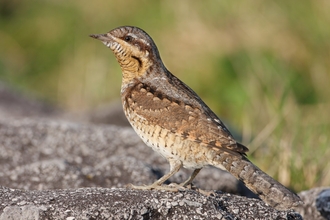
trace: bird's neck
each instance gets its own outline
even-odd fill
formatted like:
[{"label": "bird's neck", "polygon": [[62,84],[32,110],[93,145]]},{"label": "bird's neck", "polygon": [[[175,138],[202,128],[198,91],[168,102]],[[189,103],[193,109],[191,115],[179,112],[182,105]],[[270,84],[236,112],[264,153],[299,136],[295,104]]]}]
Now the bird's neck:
[{"label": "bird's neck", "polygon": [[[146,80],[144,79],[155,79],[160,77],[164,77],[166,74],[166,69],[162,62],[157,63],[153,63],[149,60],[135,60],[137,61],[131,60],[131,65],[127,65],[124,69],[122,65],[121,64],[122,72],[122,92],[128,87],[132,86],[133,85],[137,82],[142,82]],[[133,63],[136,62],[138,63]]]}]

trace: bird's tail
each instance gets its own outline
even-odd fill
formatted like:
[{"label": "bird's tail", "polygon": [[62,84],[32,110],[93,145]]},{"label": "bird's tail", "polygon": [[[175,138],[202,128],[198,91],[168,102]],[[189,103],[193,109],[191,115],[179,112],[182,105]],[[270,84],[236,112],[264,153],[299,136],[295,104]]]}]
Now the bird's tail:
[{"label": "bird's tail", "polygon": [[255,166],[248,159],[244,157],[235,156],[227,153],[223,153],[216,156],[211,162],[212,165],[218,168],[222,169],[224,168],[238,179],[242,181],[250,190],[259,196],[262,200],[278,210],[286,210],[291,209],[296,206],[302,203],[301,199],[294,193]]}]

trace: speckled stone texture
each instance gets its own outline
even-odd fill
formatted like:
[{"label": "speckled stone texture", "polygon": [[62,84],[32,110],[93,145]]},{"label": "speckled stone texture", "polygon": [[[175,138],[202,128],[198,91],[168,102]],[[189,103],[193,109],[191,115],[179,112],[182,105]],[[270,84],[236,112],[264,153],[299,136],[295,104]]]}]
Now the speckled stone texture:
[{"label": "speckled stone texture", "polygon": [[321,215],[327,219],[330,219],[330,189],[326,189],[322,191],[319,193],[316,199],[316,207],[318,211],[319,211]]},{"label": "speckled stone texture", "polygon": [[[193,191],[173,192],[149,191],[143,191],[123,189],[86,188],[63,190],[27,191],[17,190],[1,187],[0,190],[0,198],[2,202],[0,206],[1,213],[0,220],[7,219],[302,219],[297,213],[291,212],[276,211],[259,200],[253,199],[247,199],[243,197],[226,194],[218,194],[215,196],[205,196]],[[6,206],[3,204],[11,204]]]},{"label": "speckled stone texture", "polygon": [[319,188],[315,188],[305,191],[300,192],[299,195],[304,202],[304,205],[296,208],[296,211],[300,213],[304,218],[305,219],[322,220],[326,219],[330,219],[330,188],[328,187],[321,187]]}]

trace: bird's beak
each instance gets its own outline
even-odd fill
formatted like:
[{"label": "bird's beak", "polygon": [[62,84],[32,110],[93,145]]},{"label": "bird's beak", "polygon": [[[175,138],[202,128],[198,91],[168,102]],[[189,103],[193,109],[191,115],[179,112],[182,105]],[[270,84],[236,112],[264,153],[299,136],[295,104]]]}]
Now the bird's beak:
[{"label": "bird's beak", "polygon": [[90,37],[103,41],[112,41],[113,39],[114,38],[110,35],[106,34],[92,34],[88,36],[90,36]]},{"label": "bird's beak", "polygon": [[107,33],[105,34],[94,34],[88,35],[91,37],[99,40],[102,41],[103,44],[110,48],[112,44],[113,45],[115,41],[115,40],[113,36],[111,34]]}]

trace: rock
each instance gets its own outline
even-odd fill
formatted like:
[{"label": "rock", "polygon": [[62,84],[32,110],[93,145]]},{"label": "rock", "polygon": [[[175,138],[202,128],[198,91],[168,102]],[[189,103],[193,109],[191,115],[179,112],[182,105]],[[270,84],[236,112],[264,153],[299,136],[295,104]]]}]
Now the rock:
[{"label": "rock", "polygon": [[303,217],[305,219],[322,220],[329,219],[329,217],[326,218],[324,214],[325,214],[327,209],[326,207],[329,207],[329,194],[325,193],[326,194],[322,194],[322,192],[329,192],[330,188],[321,187],[305,191],[303,191],[298,194],[304,203],[304,204],[296,208],[295,207],[295,211],[299,212]]},{"label": "rock", "polygon": [[45,116],[50,117],[50,116],[55,117],[61,114],[61,111],[48,103],[41,101],[23,94],[20,92],[6,85],[0,81],[0,117],[45,117]]},{"label": "rock", "polygon": [[214,196],[208,196],[202,195],[192,190],[178,192],[146,191],[122,189],[88,188],[57,190],[50,190],[40,191],[34,190],[26,191],[10,189],[5,187],[0,187],[0,199],[2,202],[0,205],[0,220],[7,219],[302,219],[300,215],[291,211],[287,212],[283,211],[278,211],[264,204],[262,201],[228,194],[217,194]]},{"label": "rock", "polygon": [[[280,212],[270,207],[260,200],[245,197],[256,197],[240,182],[227,172],[211,167],[202,170],[194,182],[195,186],[207,190],[219,190],[245,196],[243,197],[217,192],[212,196],[207,197],[193,190],[176,192],[150,191],[140,191],[128,189],[124,186],[130,183],[137,185],[149,184],[156,180],[169,170],[168,162],[145,145],[130,127],[119,127],[126,123],[120,119],[116,125],[104,125],[119,117],[122,112],[117,109],[109,113],[108,108],[99,112],[92,117],[72,117],[67,113],[60,112],[51,106],[25,96],[11,89],[0,82],[0,215],[0,219],[117,219],[171,219],[175,218],[184,219],[196,218],[201,219],[242,219],[301,219],[300,215],[292,211]],[[314,205],[302,206],[296,210],[309,217],[321,216]],[[167,183],[184,181],[192,172],[183,168],[179,173],[170,179]],[[306,207],[312,207],[314,212],[307,212]],[[89,120],[103,125],[89,124]]]},{"label": "rock", "polygon": [[87,114],[87,117],[85,116],[89,122],[96,124],[107,124],[130,127],[130,125],[123,111],[123,109],[122,105],[120,101],[116,101],[107,105],[103,105],[96,108],[91,111]]},{"label": "rock", "polygon": [[[247,218],[247,216],[266,216],[270,219],[274,218],[285,219],[293,217],[300,220],[300,216],[292,212],[278,212],[259,200],[227,194],[216,194],[216,197],[207,197],[192,190],[178,193],[151,191],[140,191],[124,189],[108,189],[122,187],[129,183],[140,185],[152,183],[168,170],[168,163],[156,153],[144,145],[132,129],[128,127],[104,126],[81,124],[58,120],[30,118],[18,119],[0,119],[0,164],[2,168],[0,172],[0,185],[2,186],[0,194],[1,207],[0,211],[2,219],[10,218],[17,219],[19,215],[24,219],[33,219],[37,216],[41,219],[56,218],[90,218],[94,216],[106,219],[112,217],[128,218],[133,216],[159,218],[188,218],[193,217],[205,219],[205,215],[228,218]],[[219,189],[224,181],[221,175],[226,173],[214,168],[206,168],[204,173],[197,177],[196,184],[205,189]],[[180,182],[188,177],[189,172],[185,170],[176,175],[171,181]],[[227,174],[227,183],[234,185],[238,182],[230,181],[231,175]],[[95,189],[90,187],[105,187]],[[83,189],[76,188],[89,187]]]},{"label": "rock", "polygon": [[319,193],[316,199],[316,207],[317,209],[324,218],[325,216],[325,219],[330,219],[330,188],[328,188],[323,190]]}]

